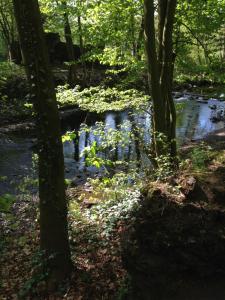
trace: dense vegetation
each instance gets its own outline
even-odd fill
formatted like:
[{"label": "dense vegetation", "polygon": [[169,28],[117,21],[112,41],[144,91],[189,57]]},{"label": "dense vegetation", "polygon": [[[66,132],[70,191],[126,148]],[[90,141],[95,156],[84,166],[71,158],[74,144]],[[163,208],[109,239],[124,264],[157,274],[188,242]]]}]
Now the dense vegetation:
[{"label": "dense vegetation", "polygon": [[[224,137],[225,107],[225,0],[157,0],[76,0],[0,0],[0,190],[0,263],[3,272],[0,278],[0,299],[123,299],[134,300],[205,299],[214,300],[213,296],[206,296],[205,284],[222,300],[225,292],[222,284],[225,270],[224,216],[225,141]],[[213,285],[215,276],[219,278],[218,286]],[[190,108],[183,121],[182,113]],[[198,125],[202,131],[198,140]]]}]

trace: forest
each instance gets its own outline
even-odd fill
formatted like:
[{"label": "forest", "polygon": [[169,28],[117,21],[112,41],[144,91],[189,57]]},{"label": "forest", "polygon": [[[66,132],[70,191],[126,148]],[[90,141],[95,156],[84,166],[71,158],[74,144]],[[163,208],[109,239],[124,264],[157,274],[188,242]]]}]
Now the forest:
[{"label": "forest", "polygon": [[0,300],[225,300],[225,0],[0,0]]}]

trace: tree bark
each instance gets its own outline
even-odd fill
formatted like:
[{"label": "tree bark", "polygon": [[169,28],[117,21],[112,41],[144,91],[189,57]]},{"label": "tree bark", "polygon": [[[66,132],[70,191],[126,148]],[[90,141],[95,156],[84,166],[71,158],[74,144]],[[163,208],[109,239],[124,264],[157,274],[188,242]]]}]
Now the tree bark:
[{"label": "tree bark", "polygon": [[8,50],[8,57],[9,61],[13,61],[15,57],[14,58],[14,53],[12,50],[12,44],[14,43],[16,35],[15,25],[15,21],[13,15],[13,11],[12,2],[8,3],[8,2],[4,0],[5,1],[0,1],[0,31],[5,44]]},{"label": "tree bark", "polygon": [[64,18],[64,32],[66,43],[68,58],[70,63],[71,63],[69,67],[68,81],[71,86],[73,86],[77,80],[77,72],[75,64],[75,57],[73,43],[71,28],[69,21],[69,18],[67,10],[67,2],[65,1],[63,1],[63,5],[65,9]]},{"label": "tree bark", "polygon": [[[79,39],[79,43],[81,54],[81,60],[83,71],[84,76],[83,77],[83,84],[85,84],[87,79],[87,73],[86,64],[84,58],[84,45],[82,29],[82,25],[80,12],[78,12],[77,20],[78,26]],[[82,2],[80,0],[79,2],[79,6],[81,6]]]},{"label": "tree bark", "polygon": [[165,104],[167,108],[166,109],[167,117],[166,115],[167,129],[167,136],[169,141],[171,145],[171,155],[174,156],[176,155],[176,145],[175,140],[176,134],[175,129],[176,131],[176,112],[174,102],[172,97],[172,93],[173,73],[174,67],[173,44],[173,28],[174,20],[176,5],[176,0],[168,0],[163,2],[165,6],[163,10],[162,8],[163,13],[164,23],[163,34],[160,48],[162,53],[161,71],[160,78],[160,83]]},{"label": "tree bark", "polygon": [[[158,17],[159,19],[157,36],[155,29],[154,0],[144,0],[144,6],[145,34],[145,46],[146,50],[150,82],[153,106],[153,139],[156,157],[167,154],[169,146],[169,153],[172,157],[176,156],[176,144],[175,140],[176,130],[176,112],[172,96],[173,69],[174,63],[173,47],[172,38],[174,18],[176,5],[176,0],[158,0]],[[162,135],[166,140],[159,139],[158,135]],[[156,40],[158,41],[158,45],[156,44]],[[167,147],[164,146],[166,142]]]},{"label": "tree bark", "polygon": [[50,289],[53,289],[70,276],[71,268],[70,250],[69,246],[67,224],[67,206],[65,196],[64,169],[64,162],[61,138],[61,133],[59,115],[57,107],[53,79],[49,65],[47,50],[45,43],[39,8],[37,0],[13,0],[15,15],[27,74],[31,89],[32,100],[36,114],[39,146],[39,186],[40,208],[40,246],[46,259],[49,270],[49,276],[48,281]]},{"label": "tree bark", "polygon": [[143,17],[142,15],[140,28],[137,41],[137,47],[136,45],[137,51],[137,59],[140,60],[141,60],[141,56],[140,51],[143,44],[144,28],[144,15]]},{"label": "tree bark", "polygon": [[149,79],[151,87],[152,98],[153,104],[153,137],[154,149],[156,156],[160,156],[163,152],[162,151],[162,146],[157,137],[158,133],[166,134],[165,109],[165,107],[162,96],[162,92],[160,88],[159,78],[160,78],[159,70],[159,66],[157,57],[156,46],[155,30],[154,15],[154,5],[153,0],[145,0],[144,5],[145,32],[145,43],[148,65]]}]

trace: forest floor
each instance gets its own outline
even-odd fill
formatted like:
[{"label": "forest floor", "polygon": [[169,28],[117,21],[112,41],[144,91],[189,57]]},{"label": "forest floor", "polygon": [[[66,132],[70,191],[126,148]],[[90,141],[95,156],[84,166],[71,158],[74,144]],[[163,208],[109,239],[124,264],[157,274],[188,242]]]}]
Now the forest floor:
[{"label": "forest floor", "polygon": [[[46,296],[44,292],[45,286],[43,278],[35,274],[35,270],[40,261],[39,242],[39,232],[37,218],[38,199],[35,197],[28,199],[22,197],[13,205],[12,214],[8,215],[1,214],[0,219],[1,235],[1,251],[0,264],[1,268],[0,285],[0,300],[31,299],[72,299],[76,300],[87,299],[115,299],[118,290],[123,288],[123,280],[126,273],[122,265],[120,250],[119,236],[121,228],[118,224],[111,233],[110,237],[106,237],[104,232],[99,231],[91,222],[76,221],[69,215],[71,251],[73,263],[76,269],[73,273],[70,284],[68,289],[64,289],[57,295]],[[77,224],[74,229],[73,221]]]},{"label": "forest floor", "polygon": [[[109,229],[105,223],[91,221],[88,217],[88,212],[93,204],[93,191],[89,185],[68,190],[68,199],[79,198],[79,194],[86,193],[85,202],[72,202],[73,206],[69,214],[69,228],[73,262],[75,267],[70,285],[58,295],[45,296],[44,292],[45,288],[44,279],[35,273],[35,269],[40,260],[40,253],[38,249],[39,239],[38,216],[38,197],[22,196],[17,199],[10,212],[0,215],[0,224],[2,235],[0,242],[1,251],[0,262],[1,269],[0,296],[1,300],[32,299],[45,300],[49,299],[98,300],[102,299],[109,300],[123,299],[127,291],[126,281],[128,277],[124,265],[122,257],[121,238],[133,225],[130,221],[118,220]],[[169,185],[173,191],[179,188],[180,192],[175,194],[175,202],[188,202],[202,210],[210,210],[225,215],[225,130],[221,130],[211,134],[203,141],[213,149],[213,157],[205,166],[201,165],[199,169],[189,169],[188,155],[194,149],[199,149],[197,153],[197,161],[201,160],[201,155],[205,164],[205,152],[201,152],[202,146],[202,141],[195,142],[184,147],[181,154],[187,158],[186,163],[178,177],[169,178],[170,183],[166,182],[167,189]],[[185,220],[193,223],[192,235],[199,236],[199,226],[204,226],[200,217],[199,222],[188,213],[181,216]],[[213,241],[225,233],[220,225],[209,232],[209,240]],[[204,256],[204,243],[196,241],[200,256]],[[154,186],[163,191],[165,183],[155,182]],[[189,236],[184,233],[182,239],[184,246]],[[204,299],[200,297],[191,299],[195,300]],[[195,260],[196,268],[199,262]],[[214,298],[203,298],[213,300]],[[222,245],[218,244],[218,249]],[[78,205],[80,209],[76,210]],[[224,298],[215,298],[220,300]]]}]

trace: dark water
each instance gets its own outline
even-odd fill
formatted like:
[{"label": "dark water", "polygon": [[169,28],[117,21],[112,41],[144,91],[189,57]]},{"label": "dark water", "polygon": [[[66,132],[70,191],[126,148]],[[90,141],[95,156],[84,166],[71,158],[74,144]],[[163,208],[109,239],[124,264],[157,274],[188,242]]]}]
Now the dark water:
[{"label": "dark water", "polygon": [[[89,132],[82,131],[76,141],[64,142],[65,169],[66,177],[74,180],[77,182],[84,180],[85,177],[96,171],[96,169],[90,168],[86,168],[84,164],[84,157],[80,158],[80,155],[85,146],[91,145],[95,141],[100,144],[102,139],[97,135],[93,134],[93,131],[96,127],[94,122],[101,120],[105,125],[105,135],[109,134],[109,128],[120,128],[124,135],[135,127],[141,128],[143,138],[145,145],[151,142],[150,132],[151,124],[151,117],[148,113],[136,115],[126,112],[121,112],[117,113],[109,112],[102,116],[97,120],[97,116],[88,115],[82,120],[71,116],[63,126],[63,130],[75,130],[77,133],[83,120],[93,129]],[[23,178],[29,175],[32,165],[32,140],[28,138],[22,138],[11,136],[0,136],[0,191],[0,195],[7,193],[14,193],[19,184]],[[200,103],[195,100],[190,100],[190,96],[183,96],[175,101],[178,103],[177,126],[177,139],[179,144],[195,139],[199,139],[211,132],[225,127],[225,121],[214,122],[210,119],[215,112],[209,106],[216,105],[218,109],[225,109],[225,103],[215,100],[208,100],[208,103]],[[112,155],[117,159],[130,161],[136,159],[138,155],[144,156],[144,153],[139,153],[137,143],[133,142],[122,147],[119,142]],[[123,124],[126,124],[126,128],[123,128]],[[1,177],[8,177],[3,179]]]}]

